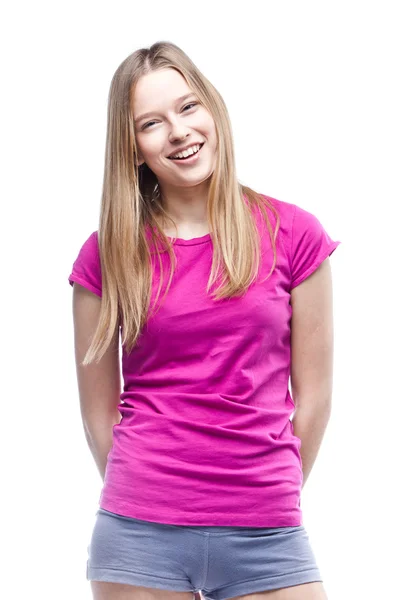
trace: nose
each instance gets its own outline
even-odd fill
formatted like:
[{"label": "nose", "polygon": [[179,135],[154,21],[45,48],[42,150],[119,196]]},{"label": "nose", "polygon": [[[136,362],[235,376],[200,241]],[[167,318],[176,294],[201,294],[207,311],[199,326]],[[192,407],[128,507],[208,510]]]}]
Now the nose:
[{"label": "nose", "polygon": [[171,127],[169,135],[169,141],[172,142],[176,140],[182,141],[183,140],[189,135],[190,135],[186,127],[184,127],[182,123],[179,123],[179,121],[176,121],[171,124]]}]

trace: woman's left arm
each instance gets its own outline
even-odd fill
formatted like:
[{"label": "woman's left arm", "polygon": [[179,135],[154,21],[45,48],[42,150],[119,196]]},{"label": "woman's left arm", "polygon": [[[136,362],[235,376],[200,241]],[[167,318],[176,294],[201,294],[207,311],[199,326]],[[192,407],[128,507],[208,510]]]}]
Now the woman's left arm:
[{"label": "woman's left arm", "polygon": [[317,456],[329,420],[331,409],[333,372],[333,303],[331,267],[328,256],[309,277],[291,291],[292,318],[291,325],[291,381],[292,397],[296,408],[292,419],[294,433],[301,441],[300,451],[303,467],[303,487],[310,473]]}]

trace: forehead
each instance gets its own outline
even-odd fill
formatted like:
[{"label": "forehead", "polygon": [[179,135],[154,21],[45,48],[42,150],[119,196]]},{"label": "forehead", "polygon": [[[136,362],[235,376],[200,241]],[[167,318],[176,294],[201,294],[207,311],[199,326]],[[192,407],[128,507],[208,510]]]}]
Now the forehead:
[{"label": "forehead", "polygon": [[137,83],[131,97],[131,104],[134,116],[146,110],[156,108],[161,103],[167,105],[173,102],[179,97],[192,92],[184,77],[176,70],[172,68],[167,68],[155,71],[142,76]]}]

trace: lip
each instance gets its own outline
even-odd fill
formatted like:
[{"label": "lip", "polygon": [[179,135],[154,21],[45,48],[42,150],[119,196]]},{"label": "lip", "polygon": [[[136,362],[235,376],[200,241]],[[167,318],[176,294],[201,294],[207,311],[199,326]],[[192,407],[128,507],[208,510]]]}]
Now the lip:
[{"label": "lip", "polygon": [[172,155],[175,155],[188,149],[196,145],[200,145],[200,146],[204,145],[205,142],[194,142],[190,144],[189,144],[182,148],[178,149],[174,151],[169,155],[166,157],[170,159]]},{"label": "lip", "polygon": [[203,143],[197,153],[192,155],[184,160],[172,160],[172,161],[175,165],[183,167],[187,167],[191,166],[196,163],[200,160],[200,154],[202,153],[202,149],[205,143]]}]

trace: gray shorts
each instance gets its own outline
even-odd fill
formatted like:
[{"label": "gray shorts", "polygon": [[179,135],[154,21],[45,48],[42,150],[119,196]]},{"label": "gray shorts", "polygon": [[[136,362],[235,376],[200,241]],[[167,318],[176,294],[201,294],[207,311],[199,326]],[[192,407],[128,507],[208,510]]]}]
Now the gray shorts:
[{"label": "gray shorts", "polygon": [[87,580],[114,582],[175,591],[200,592],[206,600],[224,600],[234,596],[287,587],[322,580],[304,525],[290,527],[266,528],[255,528],[222,526],[180,526],[156,523],[123,516],[99,508],[88,549]]}]

